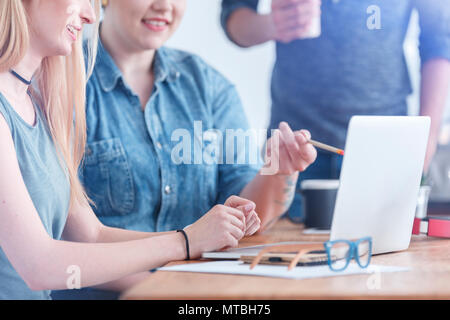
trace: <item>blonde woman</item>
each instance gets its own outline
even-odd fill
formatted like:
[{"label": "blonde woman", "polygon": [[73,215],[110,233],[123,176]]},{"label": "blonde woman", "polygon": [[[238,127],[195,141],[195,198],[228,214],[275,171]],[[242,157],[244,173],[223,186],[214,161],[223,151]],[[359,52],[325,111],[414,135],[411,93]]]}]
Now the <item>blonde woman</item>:
[{"label": "blonde woman", "polygon": [[217,206],[201,219],[184,230],[159,234],[142,233],[111,228],[103,226],[93,213],[77,176],[78,167],[85,145],[84,87],[86,81],[81,39],[83,25],[95,22],[99,7],[95,2],[94,8],[89,0],[1,0],[0,5],[0,232],[0,299],[50,299],[49,290],[105,284],[105,288],[123,289],[146,275],[145,271],[162,265],[172,260],[198,257],[203,251],[235,246],[245,233],[245,216],[254,212],[255,206],[252,202],[236,197],[230,198],[224,206]]}]

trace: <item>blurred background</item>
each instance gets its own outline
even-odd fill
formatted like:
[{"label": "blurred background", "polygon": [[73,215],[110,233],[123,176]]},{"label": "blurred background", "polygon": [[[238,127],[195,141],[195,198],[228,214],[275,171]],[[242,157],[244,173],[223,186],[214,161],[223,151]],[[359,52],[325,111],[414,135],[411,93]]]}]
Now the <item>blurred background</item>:
[{"label": "blurred background", "polygon": [[[236,87],[241,97],[245,111],[248,117],[251,127],[255,129],[264,129],[268,125],[270,113],[270,80],[275,51],[273,43],[265,44],[255,48],[243,49],[236,46],[227,39],[220,25],[220,0],[196,0],[189,1],[185,17],[178,31],[168,42],[168,46],[188,51],[197,54],[227,77]],[[431,201],[439,203],[450,203],[450,99],[449,97],[443,123],[439,149],[430,170],[428,177],[429,182],[432,186]],[[419,108],[420,60],[418,48],[418,36],[420,32],[418,24],[418,16],[415,11],[411,19],[407,40],[403,43],[408,64],[414,92],[409,98],[409,115],[417,115]],[[270,0],[262,0],[258,9],[262,13],[270,11]]]}]

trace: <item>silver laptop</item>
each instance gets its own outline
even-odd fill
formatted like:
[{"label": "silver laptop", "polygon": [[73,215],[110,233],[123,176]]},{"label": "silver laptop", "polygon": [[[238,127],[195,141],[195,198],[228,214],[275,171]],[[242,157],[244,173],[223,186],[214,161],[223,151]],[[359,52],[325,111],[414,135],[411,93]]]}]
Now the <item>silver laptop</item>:
[{"label": "silver laptop", "polygon": [[403,250],[409,247],[418,195],[421,181],[430,128],[430,117],[396,117],[354,116],[350,122],[340,180],[340,185],[337,196],[330,238],[331,240],[344,239],[355,239],[371,236],[373,240],[373,253],[377,254]]}]

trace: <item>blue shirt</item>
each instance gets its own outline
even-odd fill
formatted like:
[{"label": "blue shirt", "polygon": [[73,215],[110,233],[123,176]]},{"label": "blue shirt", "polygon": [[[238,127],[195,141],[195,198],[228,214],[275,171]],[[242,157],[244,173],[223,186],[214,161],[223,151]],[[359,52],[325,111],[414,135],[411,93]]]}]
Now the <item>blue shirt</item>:
[{"label": "blue shirt", "polygon": [[[70,185],[66,168],[61,165],[45,118],[39,107],[35,106],[36,114],[36,121],[34,126],[27,124],[15,111],[1,93],[0,95],[0,113],[5,119],[10,129],[21,174],[34,206],[47,233],[54,239],[60,239],[65,226],[69,208],[70,198]],[[0,247],[0,299],[15,300],[50,299],[50,291],[32,291],[15,270]],[[50,261],[51,257],[42,257]]]},{"label": "blue shirt", "polygon": [[[287,121],[295,129],[308,129],[317,140],[344,148],[348,123],[352,115],[407,115],[407,107],[406,98],[412,91],[403,49],[405,37],[413,8],[417,8],[420,18],[420,54],[423,63],[433,58],[450,59],[450,2],[446,0],[322,0],[322,33],[319,38],[293,41],[287,44],[276,43],[276,60],[272,77],[272,111],[270,127],[275,129],[281,121]],[[246,7],[256,11],[259,0],[222,0],[222,12],[221,19],[224,30],[230,14],[239,8]],[[380,8],[381,29],[370,29],[367,22],[373,15],[373,11],[367,9],[374,4]]]},{"label": "blue shirt", "polygon": [[[157,50],[153,66],[155,78],[153,92],[143,111],[138,96],[130,89],[112,58],[100,42],[96,65],[87,87],[87,105],[88,145],[81,175],[89,197],[95,202],[94,211],[103,223],[110,226],[142,231],[156,232],[179,229],[193,223],[216,204],[223,203],[231,195],[239,195],[241,191],[256,175],[260,164],[248,161],[243,164],[223,164],[219,161],[209,161],[220,157],[215,152],[221,141],[220,136],[227,129],[248,129],[247,120],[234,86],[220,74],[195,55],[167,48]],[[239,157],[240,153],[236,152],[234,157]]]}]

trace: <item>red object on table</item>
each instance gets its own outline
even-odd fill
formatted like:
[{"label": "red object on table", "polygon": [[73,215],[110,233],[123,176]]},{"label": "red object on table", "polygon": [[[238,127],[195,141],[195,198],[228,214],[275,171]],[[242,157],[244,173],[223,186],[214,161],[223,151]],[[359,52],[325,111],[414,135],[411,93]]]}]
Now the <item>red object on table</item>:
[{"label": "red object on table", "polygon": [[450,220],[443,220],[431,219],[430,217],[428,224],[428,236],[435,237],[437,237],[450,238]]},{"label": "red object on table", "polygon": [[420,225],[422,221],[421,219],[417,218],[415,218],[414,221],[413,228],[413,232],[412,230],[413,235],[419,235],[420,233]]},{"label": "red object on table", "polygon": [[431,237],[450,238],[450,217],[426,217],[428,218],[421,219],[415,218],[413,228],[413,235],[425,234]]}]

